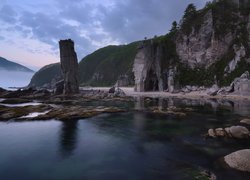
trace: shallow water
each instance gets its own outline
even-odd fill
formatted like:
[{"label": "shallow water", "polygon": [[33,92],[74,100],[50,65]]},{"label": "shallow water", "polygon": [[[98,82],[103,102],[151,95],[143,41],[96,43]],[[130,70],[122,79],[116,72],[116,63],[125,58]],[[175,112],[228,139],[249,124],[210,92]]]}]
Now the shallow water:
[{"label": "shallow water", "polygon": [[28,103],[24,103],[14,104],[10,104],[0,103],[0,105],[10,107],[17,107],[32,106],[37,106],[43,104],[41,103],[32,102]]},{"label": "shallow water", "polygon": [[34,112],[29,114],[25,116],[20,117],[22,118],[35,118],[36,117],[37,119],[38,116],[47,114],[49,111],[46,111],[42,112]]},{"label": "shallow water", "polygon": [[[0,179],[119,179],[193,179],[199,168],[210,170],[217,175],[218,179],[246,179],[250,177],[250,173],[244,173],[223,167],[219,160],[222,157],[234,151],[241,149],[250,148],[250,141],[225,140],[219,139],[204,139],[202,134],[206,133],[208,128],[224,127],[237,124],[241,117],[241,111],[235,104],[220,104],[216,108],[209,103],[179,100],[171,100],[138,101],[135,105],[135,109],[139,109],[141,111],[131,111],[126,113],[110,114],[105,114],[95,117],[83,120],[62,122],[52,120],[48,121],[18,122],[0,123]],[[174,116],[150,113],[146,111],[147,107],[156,106],[156,105],[165,106],[191,107],[195,110],[184,117],[178,117]]]}]

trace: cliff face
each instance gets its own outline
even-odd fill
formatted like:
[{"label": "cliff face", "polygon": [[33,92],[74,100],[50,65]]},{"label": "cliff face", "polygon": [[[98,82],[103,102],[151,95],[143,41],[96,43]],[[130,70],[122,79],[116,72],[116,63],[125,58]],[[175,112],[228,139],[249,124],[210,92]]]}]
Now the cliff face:
[{"label": "cliff face", "polygon": [[[139,49],[134,62],[135,86],[135,91],[166,90],[172,92],[176,89],[187,85],[210,86],[214,84],[224,85],[228,85],[234,78],[239,76],[250,68],[250,4],[248,0],[240,2],[220,0],[215,2],[207,4],[205,8],[198,11],[193,10],[191,5],[189,10],[189,14],[185,14],[178,28],[177,27],[168,34],[162,37],[153,39],[148,41],[147,45]],[[172,42],[171,47],[168,43]]]},{"label": "cliff face", "polygon": [[76,53],[74,49],[74,43],[73,41],[69,39],[70,40],[62,40],[59,42],[60,50],[60,57],[61,67],[64,79],[64,91],[63,89],[64,94],[71,94],[78,93],[79,91],[78,71],[78,66],[77,57]]},{"label": "cliff face", "polygon": [[155,91],[156,90],[162,91],[163,89],[163,81],[161,75],[161,65],[160,65],[162,53],[161,51],[161,47],[155,47],[149,43],[148,44],[144,43],[138,48],[138,52],[135,58],[133,69],[133,70],[135,77],[135,90],[139,92],[147,91],[151,90]]},{"label": "cliff face", "polygon": [[185,63],[192,68],[201,66],[208,67],[212,64],[219,60],[228,50],[234,38],[232,32],[229,32],[220,38],[216,38],[215,35],[213,15],[212,10],[209,10],[202,19],[201,27],[197,31],[192,27],[192,32],[188,35],[182,32],[178,33],[176,41],[176,50],[182,63]]}]

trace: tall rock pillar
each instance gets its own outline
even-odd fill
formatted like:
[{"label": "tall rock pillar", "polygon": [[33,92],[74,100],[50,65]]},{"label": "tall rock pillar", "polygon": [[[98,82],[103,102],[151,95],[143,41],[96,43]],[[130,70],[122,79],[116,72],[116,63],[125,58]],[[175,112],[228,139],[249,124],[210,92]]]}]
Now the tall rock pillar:
[{"label": "tall rock pillar", "polygon": [[74,42],[70,39],[66,40],[61,40],[59,41],[60,53],[60,57],[61,67],[64,78],[64,88],[63,93],[67,95],[68,94],[74,94],[79,93],[79,89],[78,72],[78,64],[77,57],[76,53],[74,49]]}]

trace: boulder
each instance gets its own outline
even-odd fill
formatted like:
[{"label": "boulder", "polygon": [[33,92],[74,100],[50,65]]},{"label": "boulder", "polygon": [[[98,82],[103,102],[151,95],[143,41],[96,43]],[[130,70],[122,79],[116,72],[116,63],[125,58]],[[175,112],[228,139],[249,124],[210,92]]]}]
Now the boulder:
[{"label": "boulder", "polygon": [[208,134],[207,134],[208,136],[213,138],[218,137],[237,138],[235,139],[245,139],[249,138],[249,132],[247,128],[242,126],[230,126],[232,127],[222,128],[210,129],[208,130]]},{"label": "boulder", "polygon": [[114,95],[117,96],[122,97],[126,96],[125,92],[121,89],[119,88],[115,88],[115,90]]},{"label": "boulder", "polygon": [[113,87],[109,89],[109,93],[112,94],[114,94],[114,96],[124,97],[126,95],[124,91],[121,89],[117,87]]},{"label": "boulder", "polygon": [[232,136],[232,137],[240,139],[247,138],[249,138],[249,131],[246,127],[240,126],[233,126],[231,127],[230,127],[229,131]]},{"label": "boulder", "polygon": [[240,121],[240,123],[247,124],[249,124],[250,126],[250,119],[244,119]]},{"label": "boulder", "polygon": [[216,128],[214,132],[215,132],[216,137],[225,137],[227,135],[223,128]]},{"label": "boulder", "polygon": [[207,94],[211,96],[213,96],[217,95],[217,94],[219,90],[218,84],[217,86],[216,84],[214,85],[208,90]]},{"label": "boulder", "polygon": [[208,136],[211,137],[215,138],[216,136],[214,129],[209,129],[208,132]]},{"label": "boulder", "polygon": [[245,150],[240,150],[232,153],[224,157],[224,159],[227,165],[230,167],[241,171],[250,172],[250,149],[243,149]]},{"label": "boulder", "polygon": [[109,90],[109,93],[113,93],[111,94],[115,93],[115,87],[111,87]]}]

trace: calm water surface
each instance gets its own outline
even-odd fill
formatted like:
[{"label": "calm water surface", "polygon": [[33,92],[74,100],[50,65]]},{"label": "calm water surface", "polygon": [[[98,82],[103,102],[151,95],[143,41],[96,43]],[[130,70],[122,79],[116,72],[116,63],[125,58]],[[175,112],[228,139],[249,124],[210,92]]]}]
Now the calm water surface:
[{"label": "calm water surface", "polygon": [[215,173],[219,179],[249,179],[250,173],[244,173],[223,167],[219,159],[224,156],[234,151],[241,149],[250,148],[250,141],[204,139],[202,134],[206,133],[208,128],[224,127],[237,124],[241,117],[249,114],[249,104],[247,103],[241,108],[235,103],[209,103],[189,101],[178,102],[170,100],[165,100],[147,103],[144,101],[139,101],[135,105],[135,109],[143,109],[154,105],[167,106],[174,105],[180,107],[192,107],[195,111],[190,113],[185,117],[178,117],[167,115],[153,114],[146,111],[131,111],[126,113],[112,114],[104,114],[93,118],[75,121],[62,122],[53,120],[47,121],[21,122],[0,122],[0,179],[6,180],[23,179],[103,179],[193,179],[200,168],[209,170]]}]

